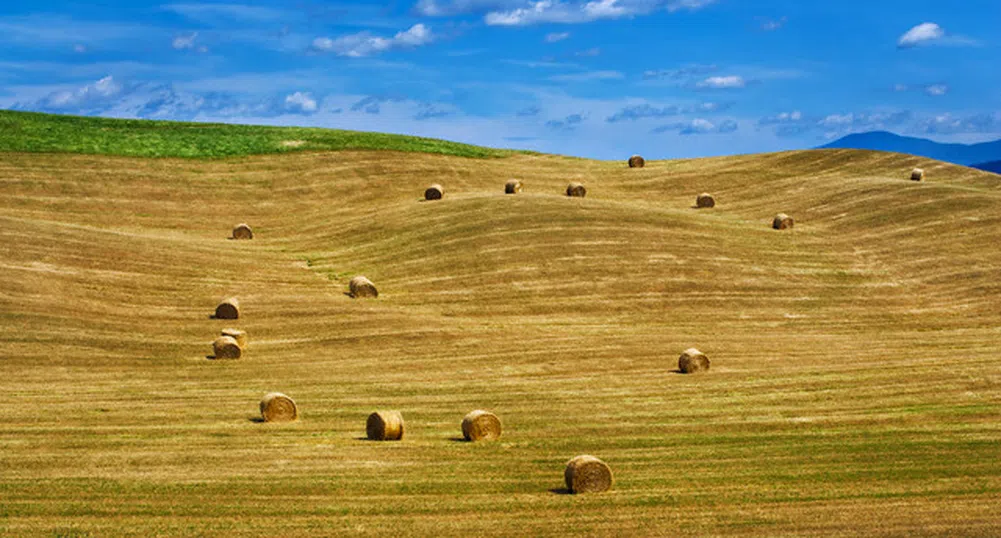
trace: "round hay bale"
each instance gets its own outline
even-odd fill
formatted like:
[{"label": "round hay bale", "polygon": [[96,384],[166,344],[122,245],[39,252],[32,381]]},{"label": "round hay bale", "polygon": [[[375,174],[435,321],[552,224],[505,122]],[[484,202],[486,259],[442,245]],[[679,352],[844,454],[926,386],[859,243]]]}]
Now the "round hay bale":
[{"label": "round hay bale", "polygon": [[399,411],[375,411],[368,417],[366,429],[368,439],[381,441],[402,439],[404,432],[404,423],[402,415]]},{"label": "round hay bale", "polygon": [[244,223],[240,223],[233,228],[232,235],[232,239],[239,240],[248,240],[253,239],[253,232],[251,228],[248,224]]},{"label": "round hay bale", "polygon": [[582,455],[574,458],[568,462],[565,471],[565,481],[567,489],[572,493],[595,493],[607,491],[612,487],[613,477],[610,469],[607,464],[595,457],[587,455]]},{"label": "round hay bale", "polygon": [[236,340],[241,349],[245,349],[247,346],[247,335],[246,331],[241,330],[233,328],[226,328],[221,331],[221,336],[231,337]]},{"label": "round hay bale", "polygon": [[438,184],[433,184],[425,190],[425,200],[438,200],[442,199],[443,195],[443,187]]},{"label": "round hay bale", "polygon": [[295,421],[298,417],[297,407],[293,399],[286,395],[281,393],[274,392],[265,395],[260,402],[260,409],[262,417],[266,422],[282,422]]},{"label": "round hay bale", "polygon": [[645,165],[645,160],[642,156],[638,155],[634,155],[628,159],[628,166],[631,168],[643,168]]},{"label": "round hay bale", "polygon": [[239,318],[239,301],[235,298],[228,298],[221,302],[217,307],[215,311],[215,318],[218,319],[235,320]]},{"label": "round hay bale", "polygon": [[505,194],[516,194],[522,192],[522,185],[521,181],[514,179],[507,181],[505,188]]},{"label": "round hay bale", "polygon": [[710,367],[710,359],[703,353],[696,348],[691,348],[684,351],[679,358],[678,367],[681,372],[687,374],[708,371]]},{"label": "round hay bale", "polygon": [[696,205],[697,208],[712,208],[715,206],[715,202],[714,197],[710,194],[706,193],[702,193],[697,196]]},{"label": "round hay bale", "polygon": [[237,340],[229,336],[219,336],[213,343],[213,351],[215,359],[239,359],[242,355],[242,349]]},{"label": "round hay bale", "polygon": [[498,417],[492,413],[481,410],[474,410],[465,416],[461,425],[464,438],[468,441],[495,440],[501,436],[501,423]]},{"label": "round hay bale", "polygon": [[923,169],[919,168],[915,168],[911,174],[911,181],[923,181],[925,175]]},{"label": "round hay bale", "polygon": [[794,222],[793,218],[783,213],[779,213],[774,217],[772,227],[777,230],[783,230],[794,227]]},{"label": "round hay bale", "polygon": [[581,183],[573,182],[568,185],[566,192],[568,197],[580,197],[582,198],[586,196],[586,189]]},{"label": "round hay bale", "polygon": [[349,291],[351,296],[355,298],[378,298],[378,291],[372,282],[367,278],[361,275],[353,277],[349,283]]}]

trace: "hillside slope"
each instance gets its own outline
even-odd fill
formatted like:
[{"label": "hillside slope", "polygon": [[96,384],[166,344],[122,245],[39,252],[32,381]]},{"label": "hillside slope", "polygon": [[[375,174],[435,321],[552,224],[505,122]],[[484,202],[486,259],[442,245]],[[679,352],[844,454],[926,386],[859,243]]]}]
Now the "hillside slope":
[{"label": "hillside slope", "polygon": [[[1001,371],[997,302],[1001,283],[1001,183],[996,175],[914,157],[846,149],[665,162],[630,171],[622,164],[528,155],[482,160],[419,153],[311,152],[209,161],[0,153],[0,388],[7,396],[0,431],[0,531],[9,536],[507,535],[982,536],[999,534]],[[563,464],[584,452],[604,458],[616,474],[614,491],[596,496],[561,495]],[[479,407],[498,413],[506,428],[499,443],[458,443],[462,415]],[[407,421],[406,437],[399,443],[363,442],[365,416],[375,409],[401,409]],[[296,398],[302,420],[290,425],[256,423],[258,399],[274,389]],[[232,363],[206,360],[213,337],[230,324],[249,331],[248,356]],[[696,345],[714,361],[705,375],[676,375],[678,353]],[[355,274],[365,274],[381,288],[377,301],[352,300],[343,293]],[[208,319],[217,301],[238,295],[244,312],[237,322]],[[225,239],[236,222],[250,222],[257,237],[247,243]],[[778,210],[796,217],[796,228],[779,233],[768,226]],[[571,199],[560,194],[571,179],[588,185],[587,199]],[[425,203],[420,194],[432,181],[445,186],[445,200]],[[719,204],[710,211],[690,207],[701,191],[713,192]],[[503,195],[503,184],[513,176],[525,182],[524,194]],[[926,169],[927,182],[907,181],[914,166]]]}]

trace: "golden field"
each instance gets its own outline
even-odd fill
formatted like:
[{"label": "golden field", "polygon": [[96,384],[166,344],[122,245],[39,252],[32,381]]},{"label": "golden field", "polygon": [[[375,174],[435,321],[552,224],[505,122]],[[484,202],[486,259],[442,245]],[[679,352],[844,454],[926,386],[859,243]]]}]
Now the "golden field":
[{"label": "golden field", "polygon": [[[91,155],[0,153],[0,391],[0,534],[7,536],[478,536],[1001,536],[1001,176],[915,157],[848,150],[827,150],[649,163],[641,170],[610,162],[521,154],[486,159],[381,151],[308,152],[211,160],[151,159]],[[567,495],[562,489],[564,464],[578,454],[593,454],[611,465],[616,484],[605,494]],[[462,443],[460,421],[472,409],[492,410],[503,422],[503,437],[494,443]],[[398,409],[407,421],[402,442],[365,442],[365,418],[376,409]],[[260,423],[257,402],[272,390],[295,398],[301,418],[290,424]],[[250,347],[239,361],[206,360],[219,329],[232,326],[248,331]],[[675,372],[681,351],[697,346],[713,360],[710,372],[686,376]],[[348,298],[347,281],[361,273],[380,287],[378,300]],[[241,301],[240,321],[209,319],[218,301],[232,295]],[[771,218],[781,210],[797,219],[793,230],[772,231]],[[238,221],[254,226],[253,241],[226,240]],[[433,182],[445,186],[444,200],[424,203],[422,193]],[[586,199],[568,198],[562,193],[571,180],[588,186]],[[714,210],[691,207],[703,190],[717,197]],[[504,195],[510,177],[524,182],[523,194]],[[908,181],[914,166],[925,168],[926,182]]]}]

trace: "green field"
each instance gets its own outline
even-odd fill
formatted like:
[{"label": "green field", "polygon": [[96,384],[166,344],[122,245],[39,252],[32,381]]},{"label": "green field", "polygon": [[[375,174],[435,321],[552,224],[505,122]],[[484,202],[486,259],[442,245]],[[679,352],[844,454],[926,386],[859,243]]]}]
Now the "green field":
[{"label": "green field", "polygon": [[[4,129],[0,157],[0,388],[7,397],[0,411],[0,536],[568,536],[1001,536],[1001,310],[1001,176],[914,157],[843,149],[648,163],[642,170],[611,162],[484,150],[436,142],[429,153],[354,149],[335,131],[315,131],[334,151],[303,151],[209,159],[147,158],[275,152],[264,140],[306,139],[291,131],[232,126],[225,151],[202,145],[193,126],[3,114],[1,121],[106,125],[109,133],[66,145],[38,130],[24,139]],[[601,457],[615,472],[615,487],[602,495],[568,495],[562,492],[564,463],[580,453]],[[496,413],[504,423],[504,437],[493,443],[462,443],[460,421],[478,407]],[[401,442],[364,441],[366,416],[376,409],[399,409],[407,421]],[[248,330],[251,345],[241,361],[207,361],[213,338],[227,325]],[[290,424],[260,423],[257,402],[268,391],[283,391],[297,401],[301,420]],[[679,353],[694,345],[712,359],[712,370],[696,376],[675,373]],[[347,281],[360,273],[374,280],[381,293],[374,301],[346,297]],[[243,314],[237,322],[209,319],[219,299],[238,296]],[[779,210],[796,218],[795,229],[779,232],[768,225]],[[254,226],[254,241],[226,240],[238,221]],[[570,180],[586,184],[587,199],[571,199],[561,194]],[[424,203],[421,195],[430,182],[444,185],[444,200]],[[420,150],[416,139],[386,137],[387,148]],[[691,208],[703,190],[717,196],[714,210]],[[523,194],[502,194],[509,177],[524,181]],[[916,165],[928,173],[922,184],[907,180]]]},{"label": "green field", "polygon": [[215,158],[313,151],[346,150],[372,150],[418,152],[475,158],[501,157],[515,152],[433,139],[389,134],[315,128],[252,126],[242,125],[133,120],[53,115],[18,111],[0,110],[0,152],[53,152],[142,157]]}]

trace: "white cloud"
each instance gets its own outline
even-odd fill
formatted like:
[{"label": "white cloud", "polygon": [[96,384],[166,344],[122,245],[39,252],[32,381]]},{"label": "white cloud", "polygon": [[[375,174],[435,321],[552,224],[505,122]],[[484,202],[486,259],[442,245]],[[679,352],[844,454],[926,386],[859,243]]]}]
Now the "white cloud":
[{"label": "white cloud", "polygon": [[222,19],[231,20],[241,20],[259,22],[271,22],[288,14],[280,10],[262,7],[238,4],[182,3],[163,5],[161,9],[179,14],[187,18],[201,22],[210,23],[218,22]]},{"label": "white cloud", "polygon": [[191,32],[193,33],[176,36],[172,41],[172,47],[177,50],[187,50],[195,48],[195,44],[198,34],[197,32]]},{"label": "white cloud", "polygon": [[712,89],[731,89],[744,88],[747,83],[743,77],[735,75],[728,76],[711,76],[695,84],[697,88]]},{"label": "white cloud", "polygon": [[414,12],[419,15],[434,17],[452,16],[487,10],[508,9],[524,2],[517,0],[445,0],[441,2],[437,0],[419,0],[414,8]]},{"label": "white cloud", "polygon": [[925,93],[931,96],[943,96],[947,94],[949,90],[948,86],[944,84],[935,84],[928,86],[924,88]]},{"label": "white cloud", "polygon": [[545,40],[546,42],[551,43],[562,41],[570,37],[571,34],[568,32],[562,32],[558,33],[550,33],[546,35]]},{"label": "white cloud", "polygon": [[725,134],[734,132],[738,130],[738,124],[735,120],[727,119],[715,123],[703,118],[696,118],[688,121],[669,124],[655,128],[650,132],[658,134],[669,132],[676,132],[681,135],[716,134]]},{"label": "white cloud", "polygon": [[332,39],[325,37],[316,38],[312,44],[312,49],[323,52],[332,52],[340,56],[355,57],[369,56],[399,48],[411,48],[431,43],[434,39],[430,28],[422,24],[416,24],[407,30],[399,32],[390,38],[375,36],[367,32],[347,35]]},{"label": "white cloud", "polygon": [[619,0],[594,0],[581,4],[574,4],[563,2],[559,0],[540,0],[535,2],[531,2],[528,7],[519,8],[508,11],[495,11],[487,13],[484,19],[487,25],[504,26],[520,26],[547,23],[561,23],[565,24],[589,22],[600,19],[618,18],[633,14],[637,11],[619,4]]},{"label": "white cloud", "polygon": [[296,92],[285,97],[285,107],[288,111],[302,113],[306,114],[316,112],[318,108],[316,100],[308,93],[300,92]]},{"label": "white cloud", "polygon": [[704,8],[715,3],[718,0],[673,0],[668,2],[667,9],[669,12],[673,12],[681,10],[688,10],[693,11]]},{"label": "white cloud", "polygon": [[927,22],[918,25],[910,29],[898,39],[898,48],[909,48],[943,39],[945,35],[944,31],[938,24]]},{"label": "white cloud", "polygon": [[74,52],[79,53],[85,53],[89,50],[88,49],[85,45],[81,44],[75,44],[73,47]]},{"label": "white cloud", "polygon": [[788,21],[788,17],[784,16],[778,19],[761,19],[760,29],[763,31],[769,32],[778,30],[785,26]]},{"label": "white cloud", "polygon": [[618,71],[606,70],[604,71],[594,71],[561,75],[556,75],[549,77],[549,80],[563,82],[581,82],[601,80],[620,80],[625,78],[624,74]]}]

